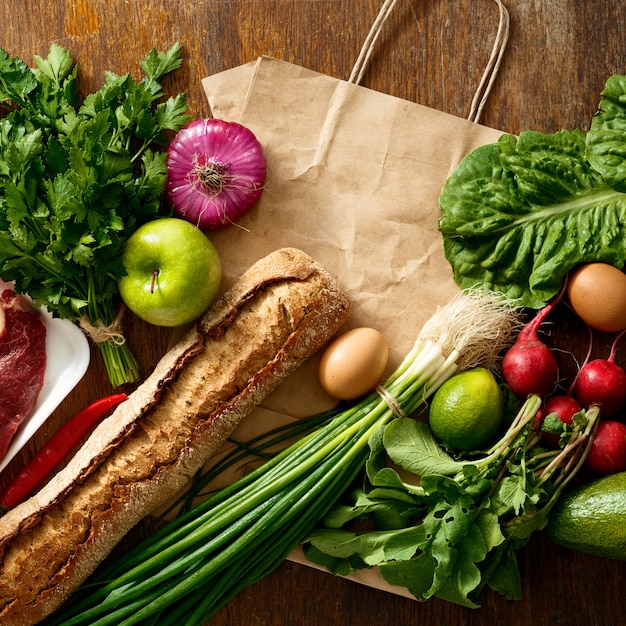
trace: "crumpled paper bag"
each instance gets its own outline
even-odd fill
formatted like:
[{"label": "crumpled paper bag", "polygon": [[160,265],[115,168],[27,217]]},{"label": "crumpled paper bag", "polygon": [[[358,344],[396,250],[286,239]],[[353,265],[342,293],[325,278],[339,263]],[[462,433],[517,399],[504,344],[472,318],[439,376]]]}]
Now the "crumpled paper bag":
[{"label": "crumpled paper bag", "polygon": [[[214,117],[239,122],[254,132],[264,149],[267,161],[266,185],[260,201],[238,223],[209,235],[223,261],[225,287],[235,281],[253,262],[280,247],[293,246],[304,250],[336,276],[352,302],[353,310],[349,326],[372,326],[384,333],[390,346],[390,369],[395,368],[410,349],[423,323],[457,291],[452,270],[444,256],[442,239],[438,229],[438,198],[445,180],[469,151],[482,144],[495,141],[502,132],[419,105],[266,56],[253,62],[203,79],[202,83]],[[282,414],[300,417],[328,408],[330,402],[317,384],[314,362],[307,364],[263,404]]]},{"label": "crumpled paper bag", "polygon": [[[444,256],[442,239],[438,231],[438,197],[445,180],[467,153],[479,145],[495,141],[502,132],[428,108],[266,56],[255,61],[206,78],[202,82],[214,118],[239,122],[254,132],[264,149],[267,162],[266,186],[259,202],[238,223],[209,235],[221,256],[225,290],[254,262],[277,248],[293,246],[304,250],[335,275],[352,301],[353,310],[347,327],[372,326],[382,331],[390,345],[389,371],[396,367],[411,348],[423,323],[457,292],[451,268]],[[279,387],[234,433],[234,439],[246,440],[277,425],[329,408],[334,402],[324,394],[317,380],[317,361],[314,357]],[[389,587],[374,571],[364,571],[353,577],[360,582],[406,595],[406,590]],[[224,475],[219,480],[229,482],[235,476]],[[291,558],[304,560],[298,550]]]}]

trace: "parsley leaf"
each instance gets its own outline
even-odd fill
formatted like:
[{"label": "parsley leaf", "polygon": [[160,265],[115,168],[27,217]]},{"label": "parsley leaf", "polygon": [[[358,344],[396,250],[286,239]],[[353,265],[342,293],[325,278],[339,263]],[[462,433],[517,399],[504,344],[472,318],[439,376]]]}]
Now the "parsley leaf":
[{"label": "parsley leaf", "polygon": [[[145,75],[140,81],[106,71],[103,87],[80,101],[76,81],[77,69],[68,50],[53,43],[46,58],[35,56],[36,68],[31,70],[23,61],[0,49],[0,101],[5,114],[0,120],[0,274],[4,280],[14,281],[16,291],[30,294],[36,305],[45,305],[54,315],[88,327],[110,328],[116,318],[118,298],[117,281],[125,272],[120,259],[127,238],[143,223],[160,215],[166,175],[166,155],[154,148],[166,145],[168,133],[175,132],[188,122],[185,93],[164,100],[161,78],[181,65],[180,45],[176,44],[167,52],[150,51],[140,63]],[[139,379],[138,365],[119,333],[111,340],[97,341],[113,386]]]}]

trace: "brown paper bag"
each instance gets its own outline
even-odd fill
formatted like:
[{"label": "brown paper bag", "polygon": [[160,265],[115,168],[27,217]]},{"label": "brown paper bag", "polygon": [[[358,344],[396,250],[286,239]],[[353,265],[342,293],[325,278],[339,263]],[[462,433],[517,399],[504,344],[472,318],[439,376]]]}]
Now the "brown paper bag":
[{"label": "brown paper bag", "polygon": [[[279,247],[294,246],[306,251],[336,276],[351,299],[353,310],[349,326],[372,326],[383,332],[390,345],[390,370],[396,367],[412,346],[423,323],[457,291],[437,227],[439,210],[438,197],[446,178],[469,151],[482,144],[495,141],[501,133],[496,130],[265,56],[253,62],[204,79],[203,85],[214,117],[243,124],[253,131],[264,148],[267,161],[267,183],[260,201],[235,225],[209,235],[221,255],[224,271],[224,288],[236,280],[253,262]],[[313,358],[269,397],[265,403],[244,421],[233,437],[244,440],[284,422],[328,408],[333,402],[325,396],[317,380],[317,361]],[[404,589],[390,589],[374,571],[364,571],[353,578],[370,585],[408,595]],[[234,477],[222,476],[221,481],[227,482]],[[297,551],[291,558],[303,560]]]},{"label": "brown paper bag", "polygon": [[[295,246],[307,252],[337,277],[354,305],[350,326],[372,325],[385,334],[390,345],[390,368],[395,367],[410,349],[422,324],[457,291],[438,230],[438,197],[446,178],[468,152],[480,144],[495,141],[501,132],[447,114],[265,56],[254,62],[204,79],[203,84],[214,117],[239,122],[252,130],[263,145],[267,160],[267,182],[260,202],[235,225],[210,235],[221,256],[228,285],[256,260],[280,246]],[[328,407],[328,400],[317,386],[311,363],[271,397],[264,405],[287,415],[302,416]]]}]

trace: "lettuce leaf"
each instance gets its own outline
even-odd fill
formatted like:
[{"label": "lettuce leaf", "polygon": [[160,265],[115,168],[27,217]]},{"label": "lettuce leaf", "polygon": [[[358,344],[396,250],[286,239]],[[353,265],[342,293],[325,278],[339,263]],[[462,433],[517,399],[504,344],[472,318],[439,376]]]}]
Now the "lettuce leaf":
[{"label": "lettuce leaf", "polygon": [[497,142],[477,148],[466,156],[446,182],[440,196],[439,228],[443,238],[444,252],[453,269],[455,281],[462,288],[480,287],[501,292],[525,306],[538,309],[557,294],[568,271],[581,262],[604,261],[622,269],[626,259],[626,77],[614,76],[607,81],[598,110],[592,121],[589,133],[563,130],[552,134],[524,130],[518,137],[508,134],[501,136]]}]

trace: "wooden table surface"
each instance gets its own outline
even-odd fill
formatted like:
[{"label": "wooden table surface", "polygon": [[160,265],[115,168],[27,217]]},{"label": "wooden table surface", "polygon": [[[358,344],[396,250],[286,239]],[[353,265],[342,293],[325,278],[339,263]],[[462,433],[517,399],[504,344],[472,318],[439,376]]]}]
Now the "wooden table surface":
[{"label": "wooden table surface", "polygon": [[[204,117],[210,113],[200,82],[203,77],[268,55],[346,80],[383,0],[73,0],[46,2],[35,0],[5,0],[0,6],[0,47],[32,64],[34,54],[45,56],[52,41],[69,48],[80,67],[79,80],[84,94],[100,88],[104,71],[134,72],[140,58],[153,46],[164,50],[177,40],[183,47],[184,65],[165,85],[170,93],[187,91],[191,116]],[[539,533],[519,555],[524,593],[524,600],[512,602],[488,592],[482,596],[483,608],[471,611],[437,600],[422,603],[373,589],[288,561],[267,578],[244,591],[210,621],[216,626],[253,625],[263,626],[394,625],[467,626],[481,624],[501,624],[509,626],[608,626],[621,623],[626,615],[626,564],[561,550]],[[622,0],[591,2],[575,0],[504,0],[510,14],[510,39],[502,65],[480,122],[513,134],[527,128],[551,133],[565,127],[587,129],[606,79],[613,73],[626,73],[626,11]],[[498,24],[498,5],[491,0],[424,1],[400,0],[388,20],[362,80],[362,85],[465,118],[489,55]],[[0,478],[2,485],[58,426],[93,399],[111,392],[98,354],[94,351],[88,373]],[[147,374],[168,345],[169,333],[130,319],[128,338]]]}]

